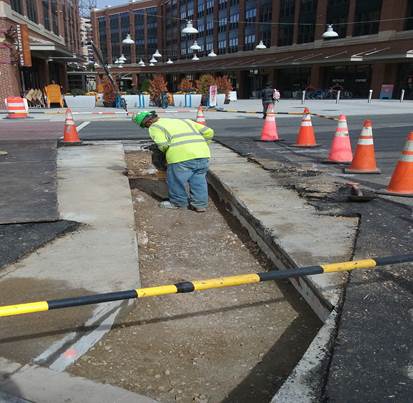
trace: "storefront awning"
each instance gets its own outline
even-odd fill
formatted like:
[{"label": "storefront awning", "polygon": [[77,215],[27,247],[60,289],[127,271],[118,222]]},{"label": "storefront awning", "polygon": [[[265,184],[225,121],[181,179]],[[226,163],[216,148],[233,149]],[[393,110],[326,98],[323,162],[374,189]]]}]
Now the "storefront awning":
[{"label": "storefront awning", "polygon": [[64,48],[52,42],[48,41],[35,37],[30,37],[30,50],[33,55],[41,58],[56,57],[73,57],[72,53]]},{"label": "storefront awning", "polygon": [[[405,40],[395,40],[373,44],[361,44],[353,43],[349,45],[343,42],[334,46],[330,43],[324,44],[320,47],[304,46],[299,49],[270,48],[262,51],[252,51],[221,55],[213,58],[203,56],[199,61],[185,60],[178,60],[172,65],[164,65],[140,67],[136,65],[123,65],[124,69],[128,72],[145,73],[180,73],[184,71],[190,73],[205,72],[209,71],[220,72],[242,70],[252,70],[270,68],[288,68],[307,67],[314,64],[323,65],[352,64],[359,62],[369,63],[389,60],[400,61],[413,57],[412,42]],[[113,71],[119,73],[119,69],[115,67]]]}]

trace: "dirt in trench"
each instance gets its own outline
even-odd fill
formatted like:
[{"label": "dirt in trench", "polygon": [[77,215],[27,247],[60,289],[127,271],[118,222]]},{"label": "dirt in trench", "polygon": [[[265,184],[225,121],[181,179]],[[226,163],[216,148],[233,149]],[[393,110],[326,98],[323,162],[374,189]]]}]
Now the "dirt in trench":
[{"label": "dirt in trench", "polygon": [[[182,294],[138,300],[132,309],[108,335],[71,368],[71,373],[118,386],[153,398],[162,402],[268,402],[299,360],[320,327],[320,322],[290,284],[285,281],[214,290],[190,294]],[[126,154],[132,184],[141,188],[132,189],[139,248],[139,270],[143,287],[192,280],[264,271],[272,266],[232,217],[219,210],[212,199],[206,213],[198,213],[188,210],[159,209],[157,198],[165,193],[166,187],[157,177],[150,163],[150,154],[144,151]]]}]

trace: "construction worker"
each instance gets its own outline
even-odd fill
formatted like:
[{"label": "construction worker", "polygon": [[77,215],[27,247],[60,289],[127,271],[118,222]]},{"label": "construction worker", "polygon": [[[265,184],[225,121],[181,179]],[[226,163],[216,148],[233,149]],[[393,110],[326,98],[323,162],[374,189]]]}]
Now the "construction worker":
[{"label": "construction worker", "polygon": [[[167,164],[167,177],[169,200],[160,203],[160,207],[172,209],[183,208],[190,208],[198,212],[205,212],[208,205],[208,191],[206,177],[210,155],[209,144],[214,134],[212,129],[188,119],[159,118],[155,112],[143,111],[133,117],[133,121],[143,128],[148,128],[150,136],[160,150],[165,153]],[[189,187],[189,195],[186,191]]]},{"label": "construction worker", "polygon": [[271,83],[268,82],[263,89],[262,88],[261,94],[263,109],[263,119],[267,118],[266,117],[268,107],[270,104],[274,104],[273,91]]}]

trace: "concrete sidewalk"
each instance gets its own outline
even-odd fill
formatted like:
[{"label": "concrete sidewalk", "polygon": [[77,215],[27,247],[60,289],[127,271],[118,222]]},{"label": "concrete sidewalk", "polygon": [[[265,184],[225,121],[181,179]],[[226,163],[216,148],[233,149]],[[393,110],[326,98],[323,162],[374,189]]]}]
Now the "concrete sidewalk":
[{"label": "concrete sidewalk", "polygon": [[[304,104],[300,100],[290,99],[282,99],[275,106],[277,112],[284,113],[301,113],[304,107],[308,107],[312,113],[333,116],[343,114],[350,116],[395,115],[413,113],[413,101],[407,100],[401,103],[397,100],[382,100],[374,99],[369,104],[366,99],[350,99],[342,100],[337,104],[335,100],[305,100]],[[82,121],[117,120],[130,120],[132,115],[144,109],[128,108],[127,113],[124,109],[96,107],[90,110],[75,107],[72,111],[75,122]],[[216,112],[205,109],[206,119],[226,119],[262,117],[262,103],[260,99],[240,99],[240,100],[223,105],[222,109],[231,111],[235,110],[253,112],[259,112],[255,115],[233,112]],[[30,120],[46,120],[56,122],[64,122],[66,108],[57,108],[55,109],[30,109]],[[160,116],[176,118],[188,118],[195,119],[197,108],[183,108],[170,106],[165,109],[153,107],[145,108],[149,110],[155,110]],[[10,120],[5,119],[6,111],[2,110],[0,114],[0,123],[8,124]],[[294,116],[279,114],[276,119],[289,118]]]},{"label": "concrete sidewalk", "polygon": [[22,366],[16,363],[0,358],[0,403],[24,403],[28,402],[49,403],[67,402],[86,403],[156,403],[153,399],[107,384],[102,384],[91,381],[84,378],[73,376],[67,373],[59,373],[46,368],[30,365]]},{"label": "concrete sidewalk", "polygon": [[[308,107],[312,113],[336,116],[340,114],[344,114],[348,116],[363,116],[387,114],[392,115],[411,113],[413,109],[413,101],[408,100],[401,103],[397,100],[383,100],[373,99],[371,103],[367,103],[367,99],[350,99],[342,100],[337,104],[335,100],[312,100],[306,99],[303,104],[301,100],[287,99],[281,99],[279,103],[275,104],[276,111],[291,112],[302,112],[304,107]],[[230,110],[233,109],[251,111],[262,111],[262,104],[260,99],[254,100],[240,100],[236,102],[224,105],[224,109]]]},{"label": "concrete sidewalk", "polygon": [[[58,238],[18,262],[3,269],[0,281],[0,304],[4,305],[137,288],[140,284],[139,279],[136,238],[131,197],[128,180],[123,174],[125,167],[123,146],[119,144],[59,148],[57,163],[58,188],[57,192],[60,218],[79,223],[80,227],[74,231]],[[2,318],[0,322],[0,356],[25,364],[38,363],[49,368],[50,374],[61,372],[81,356],[110,330],[125,303],[115,302],[96,306],[80,307],[22,316]],[[40,377],[29,386],[25,374],[39,371],[35,368],[24,372],[21,366],[13,376],[15,385],[25,391],[23,398],[36,401],[47,401],[33,397],[38,391],[43,390],[43,397],[50,387],[40,381],[49,377]],[[101,388],[100,401],[106,401],[105,388]],[[12,376],[1,366],[3,376]],[[62,398],[48,401],[67,401]]]}]

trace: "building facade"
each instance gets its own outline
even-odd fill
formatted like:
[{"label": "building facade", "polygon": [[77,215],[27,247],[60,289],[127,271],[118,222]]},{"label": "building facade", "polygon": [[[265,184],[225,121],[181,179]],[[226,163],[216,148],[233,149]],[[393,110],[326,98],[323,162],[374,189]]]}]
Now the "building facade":
[{"label": "building facade", "polygon": [[[325,95],[332,88],[340,88],[346,97],[367,97],[369,89],[373,89],[373,97],[379,97],[385,84],[393,97],[398,97],[404,88],[408,99],[413,97],[413,1],[405,0],[157,0],[149,1],[141,0],[117,7],[109,7],[92,13],[95,40],[101,50],[106,62],[110,64],[123,53],[128,60],[122,68],[122,74],[130,73],[135,85],[139,85],[139,80],[155,73],[165,74],[172,90],[183,76],[189,75],[196,79],[202,73],[226,74],[231,77],[240,97],[245,98],[259,96],[259,89],[269,80],[279,89],[284,97],[298,96],[304,88]],[[328,24],[332,24],[339,37],[328,40],[322,38]],[[192,21],[199,33],[193,35],[181,34],[188,21]],[[153,66],[147,66],[152,54],[158,48],[163,57]],[[196,52],[200,60],[192,61],[193,52],[190,48],[195,39],[201,49]],[[134,41],[134,45],[121,45],[128,32]],[[266,49],[255,49],[260,40],[265,45]],[[142,59],[146,63],[145,68],[136,64]],[[213,49],[218,57],[207,57]],[[175,64],[165,64],[169,57]],[[114,66],[114,71],[121,71]]]},{"label": "building facade", "polygon": [[0,0],[0,107],[4,107],[4,97],[21,95],[30,88],[41,88],[53,81],[67,88],[66,62],[76,60],[80,52],[80,21],[78,0]]}]

